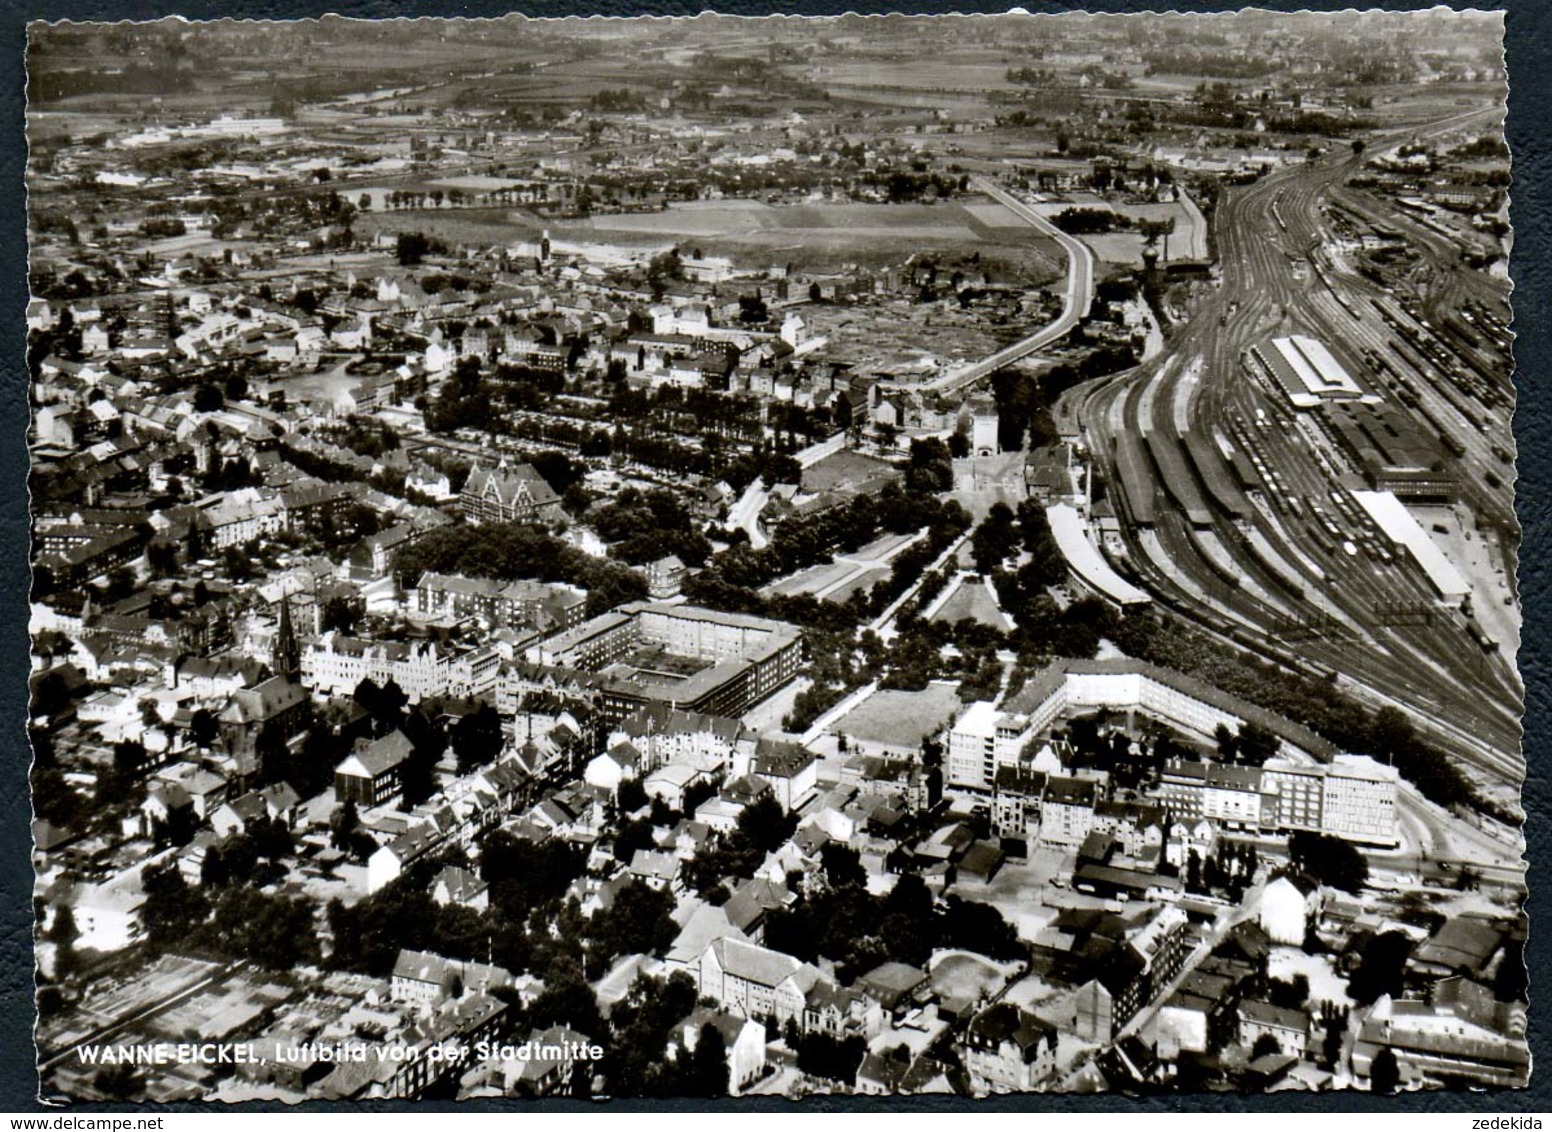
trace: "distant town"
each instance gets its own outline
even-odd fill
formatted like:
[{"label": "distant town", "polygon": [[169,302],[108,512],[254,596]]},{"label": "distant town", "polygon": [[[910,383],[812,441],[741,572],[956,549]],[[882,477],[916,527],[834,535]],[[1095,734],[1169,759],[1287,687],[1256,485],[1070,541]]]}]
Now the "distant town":
[{"label": "distant town", "polygon": [[31,670],[39,1097],[73,1102],[672,1097],[1519,1088],[1528,1082],[1512,374],[1502,13],[1397,13],[502,21],[37,23],[28,34]]}]

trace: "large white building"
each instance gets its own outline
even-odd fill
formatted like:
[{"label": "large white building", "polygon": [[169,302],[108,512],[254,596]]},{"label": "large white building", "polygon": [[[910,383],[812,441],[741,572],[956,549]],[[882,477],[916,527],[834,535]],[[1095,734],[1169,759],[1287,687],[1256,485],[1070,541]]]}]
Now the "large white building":
[{"label": "large white building", "polygon": [[1273,759],[1260,768],[1174,761],[1161,771],[1159,795],[1175,820],[1209,819],[1233,829],[1287,832],[1304,831],[1324,833],[1361,843],[1393,848],[1398,842],[1397,795],[1400,775],[1394,769],[1364,755],[1338,754],[1325,764]]},{"label": "large white building", "polygon": [[467,697],[488,696],[494,692],[502,658],[493,644],[472,648],[450,648],[431,641],[398,642],[361,640],[328,633],[306,647],[301,658],[301,682],[319,696],[351,695],[363,679],[369,678],[381,687],[392,680],[405,692],[411,705],[433,696]]},{"label": "large white building", "polygon": [[1397,843],[1397,818],[1396,801],[1399,776],[1395,769],[1366,756],[1346,754],[1336,756],[1325,770],[1321,831],[1351,840],[1390,845]]},{"label": "large white building", "polygon": [[1053,663],[1007,703],[1006,712],[1028,717],[1030,729],[1040,733],[1067,713],[1106,709],[1117,712],[1140,712],[1206,740],[1212,740],[1219,725],[1235,730],[1249,721],[1267,729],[1280,740],[1282,753],[1326,759],[1337,753],[1335,746],[1306,728],[1190,676],[1133,659],[1065,660]]},{"label": "large white building", "polygon": [[980,700],[972,705],[949,730],[946,757],[946,787],[990,791],[1000,766],[1017,764],[1022,751],[1034,734],[1028,716],[1001,711],[992,703]]}]

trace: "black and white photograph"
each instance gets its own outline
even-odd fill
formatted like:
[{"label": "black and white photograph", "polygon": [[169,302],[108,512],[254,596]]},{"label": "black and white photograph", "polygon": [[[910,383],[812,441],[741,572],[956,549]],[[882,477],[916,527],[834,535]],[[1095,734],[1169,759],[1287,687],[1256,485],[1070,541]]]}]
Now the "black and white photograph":
[{"label": "black and white photograph", "polygon": [[1504,12],[1410,11],[244,20],[32,23],[25,34],[30,707],[36,1070],[43,1104],[191,1103],[760,1098],[1481,1091],[1496,1105],[1530,1084],[1512,289]]}]

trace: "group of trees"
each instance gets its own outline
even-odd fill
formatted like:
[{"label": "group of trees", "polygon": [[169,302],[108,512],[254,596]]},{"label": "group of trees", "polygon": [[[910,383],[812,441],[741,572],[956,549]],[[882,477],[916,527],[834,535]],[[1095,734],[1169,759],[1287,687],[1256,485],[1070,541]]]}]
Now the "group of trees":
[{"label": "group of trees", "polygon": [[1215,730],[1214,737],[1221,762],[1260,768],[1268,759],[1277,755],[1280,748],[1280,740],[1267,728],[1253,721],[1244,723],[1234,733],[1224,724],[1219,724]]},{"label": "group of trees", "polygon": [[492,404],[493,386],[483,378],[479,358],[465,357],[456,364],[452,373],[444,380],[436,399],[425,411],[426,426],[431,432],[445,435],[467,428],[491,428],[496,421]]},{"label": "group of trees", "polygon": [[766,796],[744,808],[733,831],[720,841],[702,849],[686,867],[686,878],[691,887],[713,900],[724,901],[732,895],[723,882],[728,879],[746,879],[752,877],[769,853],[780,847],[791,835],[796,826],[796,816],[784,812],[773,798]]},{"label": "group of trees", "polygon": [[1307,831],[1296,831],[1288,837],[1288,855],[1291,866],[1319,883],[1355,894],[1361,891],[1368,877],[1368,865],[1364,854],[1345,839],[1331,835]]},{"label": "group of trees", "polygon": [[1219,839],[1211,854],[1203,858],[1194,849],[1188,853],[1184,882],[1187,892],[1201,894],[1224,892],[1231,903],[1239,904],[1245,890],[1253,879],[1257,865],[1257,852],[1253,844]]},{"label": "group of trees", "polygon": [[1020,526],[1015,523],[1014,511],[1000,500],[992,505],[986,517],[973,533],[971,540],[972,553],[976,568],[982,573],[989,574],[1018,550],[1023,542]]},{"label": "group of trees", "polygon": [[[674,1030],[693,1012],[697,1004],[696,986],[689,975],[678,971],[666,979],[639,976],[624,999],[612,1007],[608,1023],[612,1036],[599,1068],[615,1095],[638,1097],[727,1097],[729,1084],[726,1041],[716,1026],[705,1024],[697,1033],[693,1053],[684,1050],[683,1036]],[[671,1057],[664,1054],[672,1041],[676,1050]]]},{"label": "group of trees", "polygon": [[595,505],[587,512],[588,523],[600,537],[611,544],[611,555],[631,564],[643,564],[675,553],[687,565],[698,567],[711,555],[711,544],[698,529],[695,520],[678,495],[665,489],[642,490],[628,486],[607,503]]},{"label": "group of trees", "polygon": [[1076,235],[1106,234],[1120,228],[1131,228],[1131,221],[1126,215],[1104,208],[1080,208],[1075,207],[1065,209],[1053,217],[1052,222],[1064,232]]},{"label": "group of trees", "polygon": [[395,251],[397,261],[402,266],[412,266],[420,264],[426,256],[446,253],[446,247],[440,241],[421,232],[402,233],[397,237]]},{"label": "group of trees", "polygon": [[436,788],[435,768],[448,746],[448,738],[439,723],[429,718],[419,705],[409,706],[407,694],[392,680],[381,686],[367,676],[358,684],[353,696],[357,704],[372,717],[376,731],[381,737],[401,731],[410,744],[410,753],[401,765],[400,780],[403,808],[407,810],[431,797]]},{"label": "group of trees", "polygon": [[413,586],[425,571],[503,580],[532,579],[576,585],[588,590],[588,613],[606,612],[625,602],[646,598],[648,588],[644,576],[615,562],[591,557],[575,547],[532,526],[516,523],[486,523],[478,525],[456,524],[434,530],[396,556],[393,570],[404,587]]},{"label": "group of trees", "polygon": [[320,946],[313,926],[314,906],[307,898],[266,893],[249,883],[252,877],[231,876],[226,884],[210,891],[187,884],[175,862],[147,865],[141,878],[145,899],[141,914],[146,941],[153,952],[169,948],[247,960],[272,971],[288,971],[299,965],[317,961]]},{"label": "group of trees", "polygon": [[1025,959],[1027,951],[1013,928],[994,907],[951,895],[939,905],[919,875],[904,873],[889,893],[878,897],[868,892],[856,851],[837,844],[824,849],[825,886],[792,908],[773,911],[767,916],[765,945],[807,962],[834,961],[838,979],[844,984],[891,960],[923,968],[936,948],[965,949],[997,959]]},{"label": "group of trees", "polygon": [[1057,385],[1046,378],[1036,381],[1015,370],[1005,369],[991,374],[990,386],[998,412],[998,446],[1004,451],[1023,451],[1027,435],[1032,448],[1056,442],[1058,435],[1050,414],[1050,400],[1059,390],[1048,389],[1048,385]]},{"label": "group of trees", "polygon": [[757,550],[747,545],[736,546],[718,556],[696,580],[698,593],[713,594],[721,584],[754,591],[785,575],[830,559],[837,552],[853,553],[883,533],[908,534],[926,527],[963,531],[968,524],[966,514],[956,502],[923,493],[910,493],[892,484],[876,495],[859,495],[847,503],[811,516],[790,518],[779,526],[765,549]]}]

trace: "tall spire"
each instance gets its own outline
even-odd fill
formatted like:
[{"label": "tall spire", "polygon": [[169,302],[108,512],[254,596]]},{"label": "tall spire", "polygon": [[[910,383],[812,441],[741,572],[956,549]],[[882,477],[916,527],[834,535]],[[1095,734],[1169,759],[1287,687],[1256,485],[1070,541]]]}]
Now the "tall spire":
[{"label": "tall spire", "polygon": [[280,606],[278,625],[272,649],[271,666],[276,674],[293,680],[300,671],[300,649],[291,620],[288,598],[282,595]]}]

